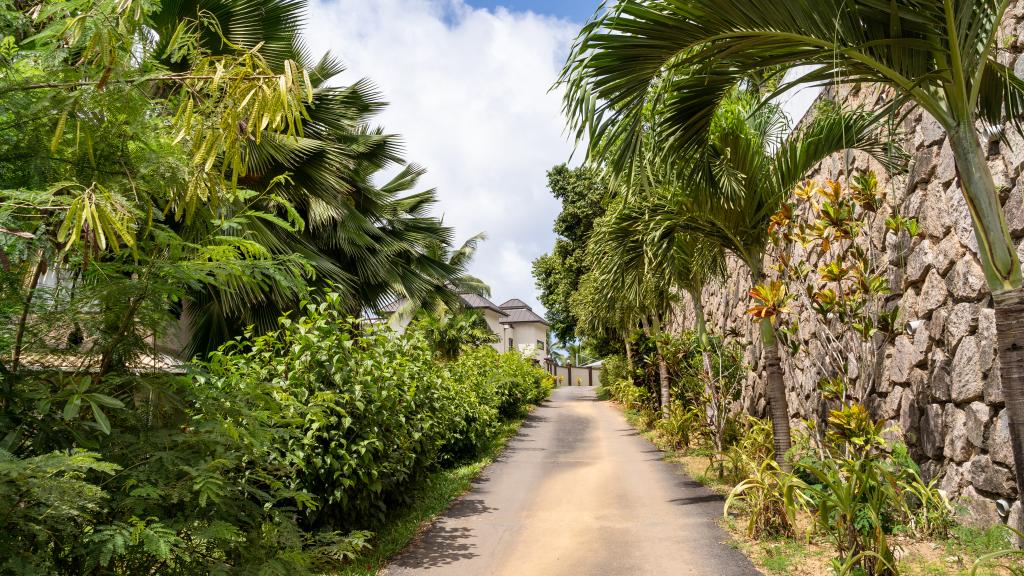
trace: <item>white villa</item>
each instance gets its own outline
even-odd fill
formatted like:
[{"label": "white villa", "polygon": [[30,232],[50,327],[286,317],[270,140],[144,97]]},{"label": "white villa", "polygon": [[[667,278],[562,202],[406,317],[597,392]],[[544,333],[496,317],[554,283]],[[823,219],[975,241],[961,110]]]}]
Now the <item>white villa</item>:
[{"label": "white villa", "polygon": [[[498,341],[491,345],[500,352],[515,350],[533,358],[540,364],[544,364],[547,354],[546,346],[549,323],[524,302],[518,299],[511,299],[500,305],[495,304],[487,298],[476,294],[466,293],[459,295],[466,308],[480,311],[491,331],[498,337]],[[400,309],[404,301],[400,300],[380,310],[383,316],[390,316]],[[402,330],[408,323],[409,319],[398,319],[399,325],[392,325],[397,330]]]}]

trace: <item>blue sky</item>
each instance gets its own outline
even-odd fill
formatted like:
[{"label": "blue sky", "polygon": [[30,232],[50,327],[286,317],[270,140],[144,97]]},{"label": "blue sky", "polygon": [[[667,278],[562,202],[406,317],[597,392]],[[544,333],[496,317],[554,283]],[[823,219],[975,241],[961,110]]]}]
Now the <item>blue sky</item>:
[{"label": "blue sky", "polygon": [[579,22],[583,22],[591,16],[599,4],[601,0],[470,0],[466,3],[474,6],[492,9],[501,5],[511,11],[532,11],[542,14],[551,15]]}]

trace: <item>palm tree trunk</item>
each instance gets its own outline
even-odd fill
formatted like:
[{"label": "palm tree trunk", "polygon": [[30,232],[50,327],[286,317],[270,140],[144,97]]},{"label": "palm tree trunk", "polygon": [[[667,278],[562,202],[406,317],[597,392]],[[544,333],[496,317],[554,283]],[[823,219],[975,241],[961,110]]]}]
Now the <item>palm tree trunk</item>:
[{"label": "palm tree trunk", "polygon": [[628,335],[624,337],[624,341],[627,364],[627,368],[630,375],[632,377],[634,371],[634,367],[630,339]]},{"label": "palm tree trunk", "polygon": [[992,294],[1020,289],[1022,282],[1020,262],[1013,242],[1010,236],[995,184],[979,139],[972,125],[949,131],[950,145],[954,155],[961,186],[972,217],[981,263]]},{"label": "palm tree trunk", "polygon": [[978,136],[971,124],[948,132],[950,145],[954,153],[960,182],[971,213],[982,266],[992,294],[997,327],[997,348],[1000,365],[1001,386],[1006,407],[1018,489],[1018,499],[1024,504],[1024,321],[1024,292],[1021,288],[1022,284],[1020,261],[1008,231],[1004,212]]},{"label": "palm tree trunk", "polygon": [[659,369],[660,403],[661,413],[663,418],[668,418],[669,414],[670,400],[670,389],[668,369],[664,351],[664,345],[661,339],[661,321],[656,315],[652,317],[652,329],[654,335],[657,352]]},{"label": "palm tree trunk", "polygon": [[769,410],[772,423],[775,459],[783,471],[791,471],[791,467],[785,457],[792,444],[789,417],[789,410],[777,338],[770,319],[762,319],[760,323],[761,340],[764,346],[764,353],[766,376],[766,390],[769,403]]}]

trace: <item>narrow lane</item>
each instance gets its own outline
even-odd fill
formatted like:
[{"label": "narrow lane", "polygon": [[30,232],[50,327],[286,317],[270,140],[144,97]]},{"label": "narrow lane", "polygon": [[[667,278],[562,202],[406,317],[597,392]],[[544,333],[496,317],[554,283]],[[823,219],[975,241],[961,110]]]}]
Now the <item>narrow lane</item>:
[{"label": "narrow lane", "polygon": [[551,400],[533,412],[497,462],[488,467],[469,493],[461,498],[382,572],[387,575],[503,576],[676,575],[740,576],[759,574],[746,557],[726,543],[728,537],[714,522],[721,515],[722,498],[681,474],[678,467],[662,461],[660,452],[631,428],[616,407],[595,399],[593,388],[567,387],[556,389]]}]

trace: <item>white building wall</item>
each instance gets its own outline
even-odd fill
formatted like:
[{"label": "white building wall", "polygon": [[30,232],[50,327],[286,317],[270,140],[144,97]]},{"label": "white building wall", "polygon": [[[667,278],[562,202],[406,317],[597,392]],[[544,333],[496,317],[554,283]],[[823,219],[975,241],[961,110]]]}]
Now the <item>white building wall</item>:
[{"label": "white building wall", "polygon": [[547,326],[538,322],[531,322],[529,323],[521,323],[511,324],[511,330],[507,331],[506,344],[509,336],[513,339],[515,348],[524,354],[528,353],[539,362],[543,362],[543,360],[547,355],[546,347],[547,333]]}]

